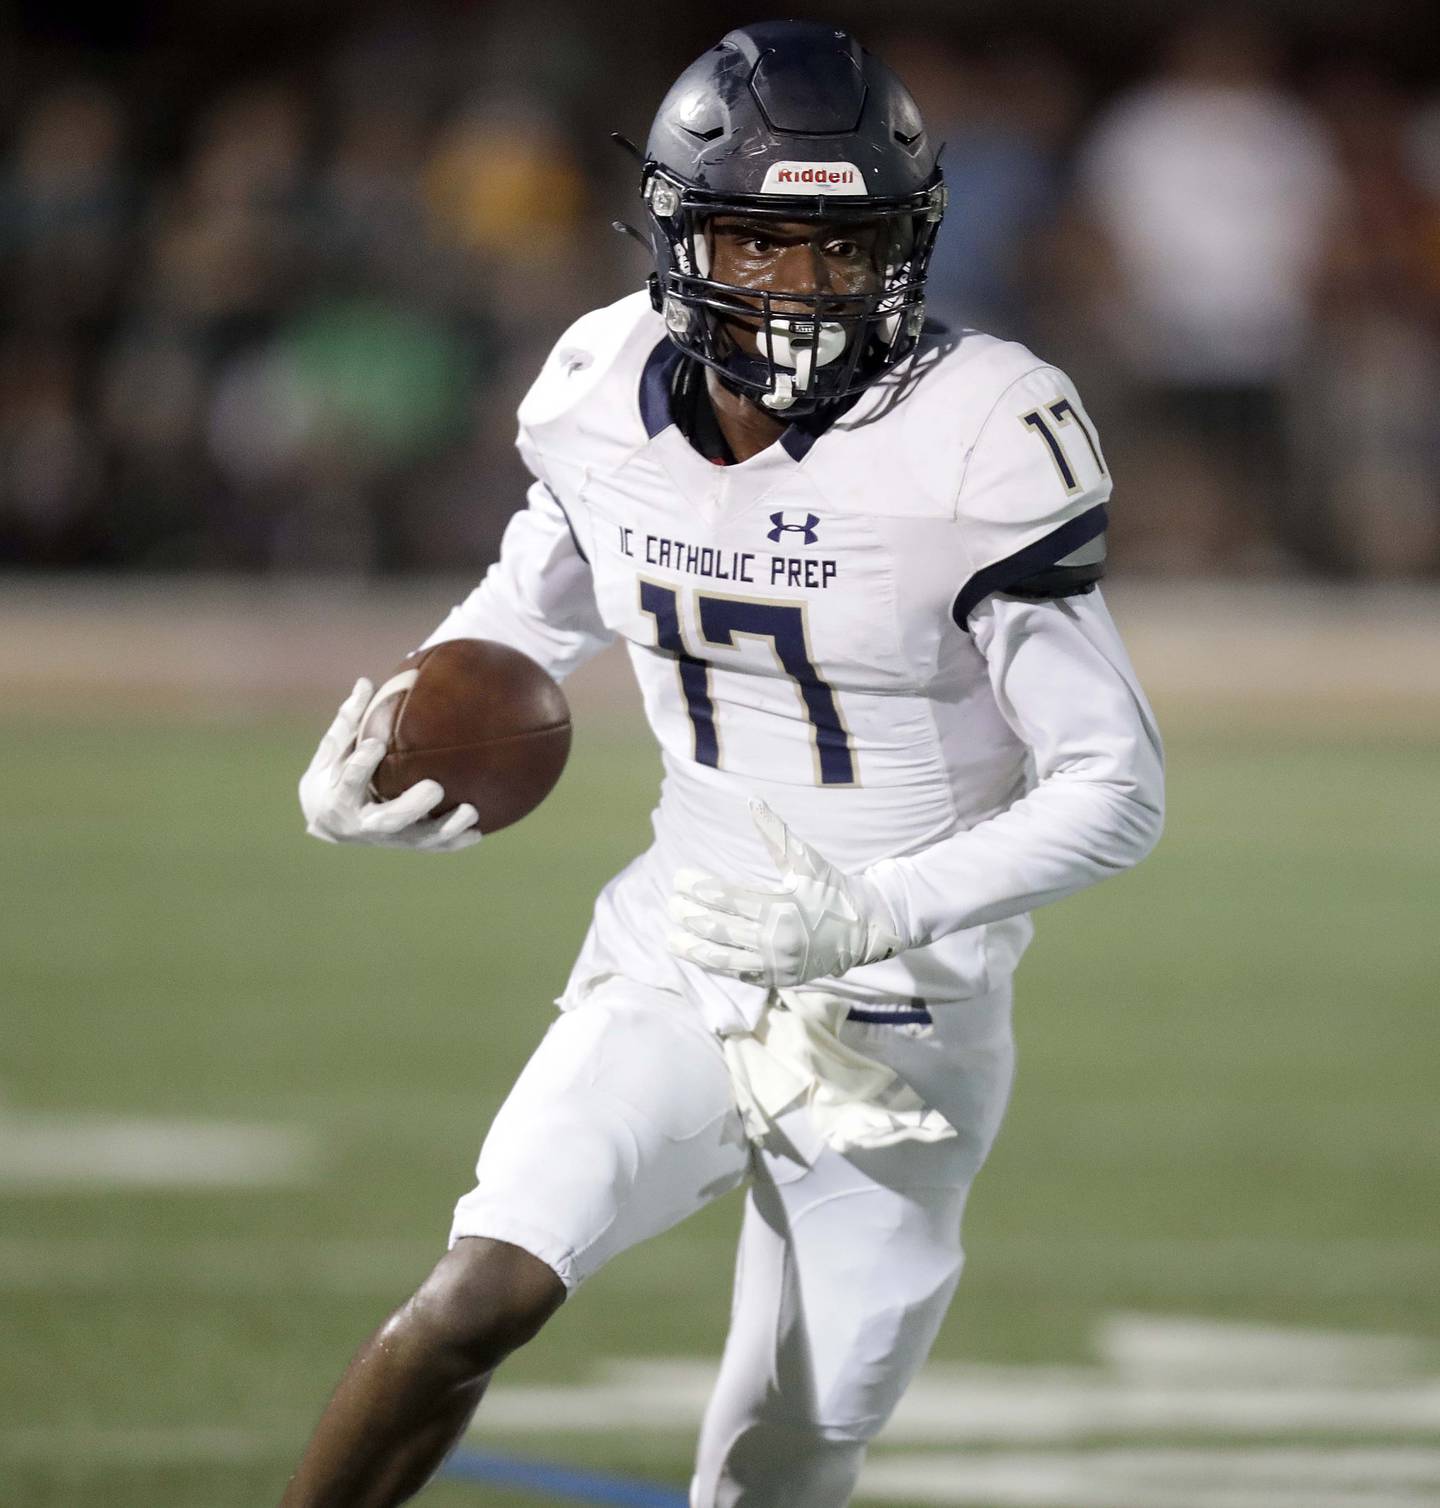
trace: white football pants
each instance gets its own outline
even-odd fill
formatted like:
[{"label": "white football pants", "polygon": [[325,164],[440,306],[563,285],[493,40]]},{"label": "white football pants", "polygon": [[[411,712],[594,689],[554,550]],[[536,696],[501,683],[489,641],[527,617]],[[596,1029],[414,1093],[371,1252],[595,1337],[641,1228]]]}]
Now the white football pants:
[{"label": "white football pants", "polygon": [[554,1022],[504,1102],[481,1149],[475,1189],[457,1204],[450,1241],[480,1235],[517,1244],[551,1266],[570,1290],[621,1251],[675,1224],[749,1178],[729,1335],[717,1384],[702,1427],[691,1497],[692,1508],[842,1508],[853,1490],[868,1441],[883,1426],[930,1349],[962,1269],[961,1219],[968,1190],[1000,1126],[1013,1069],[1009,984],[974,1000],[935,1007],[933,1027],[846,1023],[846,1042],[893,1067],[958,1128],[956,1138],[838,1154],[820,1142],[802,1109],[786,1113],[773,1144],[758,1152],[745,1139],[719,1042],[677,995],[613,978]]}]

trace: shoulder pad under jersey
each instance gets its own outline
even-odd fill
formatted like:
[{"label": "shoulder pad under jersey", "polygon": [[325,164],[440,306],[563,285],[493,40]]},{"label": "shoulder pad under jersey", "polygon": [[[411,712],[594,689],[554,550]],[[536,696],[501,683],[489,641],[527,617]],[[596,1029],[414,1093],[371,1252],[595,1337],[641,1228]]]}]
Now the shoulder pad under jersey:
[{"label": "shoulder pad under jersey", "polygon": [[833,425],[836,438],[818,452],[811,471],[826,471],[822,486],[836,496],[854,495],[863,511],[880,502],[886,515],[954,520],[969,461],[1001,396],[1021,377],[1045,364],[1025,347],[972,329],[953,331],[928,325],[913,359],[877,382],[872,393]]},{"label": "shoulder pad under jersey", "polygon": [[583,463],[597,458],[579,452],[598,445],[629,447],[646,439],[637,406],[639,376],[646,356],[664,335],[663,324],[650,305],[648,293],[641,291],[583,316],[562,333],[518,408],[518,445],[530,469],[546,480],[544,461],[563,454]]},{"label": "shoulder pad under jersey", "polygon": [[975,606],[994,592],[1044,598],[1090,591],[1104,572],[1106,509],[1112,486],[1096,432],[1071,381],[1058,368],[1040,363],[1021,347],[1010,347],[1030,358],[1031,366],[1014,376],[999,392],[965,458],[955,510],[968,575],[959,585],[951,615],[962,628]]}]

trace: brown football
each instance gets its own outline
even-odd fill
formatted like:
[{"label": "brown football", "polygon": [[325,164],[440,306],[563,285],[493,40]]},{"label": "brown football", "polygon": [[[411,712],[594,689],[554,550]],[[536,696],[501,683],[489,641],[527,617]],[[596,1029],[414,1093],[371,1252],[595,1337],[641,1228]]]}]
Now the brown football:
[{"label": "brown football", "polygon": [[375,797],[391,800],[419,781],[433,778],[444,788],[444,799],[432,815],[443,815],[466,801],[476,807],[480,832],[492,833],[513,824],[533,810],[552,791],[564,767],[571,744],[571,719],[564,693],[546,671],[521,652],[497,642],[459,638],[414,653],[380,683],[362,719],[357,743],[368,737],[385,737],[389,748],[372,778]]}]

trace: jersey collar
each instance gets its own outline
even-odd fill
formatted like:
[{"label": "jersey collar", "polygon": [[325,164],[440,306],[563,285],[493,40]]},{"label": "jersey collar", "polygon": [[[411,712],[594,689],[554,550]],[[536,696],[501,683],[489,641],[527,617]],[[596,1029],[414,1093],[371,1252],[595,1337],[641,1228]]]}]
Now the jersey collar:
[{"label": "jersey collar", "polygon": [[[675,423],[670,397],[674,375],[680,362],[688,359],[666,336],[651,351],[642,370],[639,391],[640,413],[648,436],[652,439]],[[802,461],[814,444],[836,420],[846,413],[863,394],[856,394],[847,399],[828,406],[824,411],[800,417],[791,422],[779,438],[779,446],[795,462]]]}]

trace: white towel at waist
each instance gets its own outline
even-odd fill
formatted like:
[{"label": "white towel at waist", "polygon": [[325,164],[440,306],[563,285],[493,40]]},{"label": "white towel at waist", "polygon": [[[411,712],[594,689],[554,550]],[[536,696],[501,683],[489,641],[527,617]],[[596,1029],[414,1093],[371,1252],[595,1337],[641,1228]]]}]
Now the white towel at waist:
[{"label": "white towel at waist", "polygon": [[722,1044],[747,1133],[756,1143],[764,1140],[783,1111],[804,1104],[821,1139],[836,1151],[886,1146],[903,1140],[936,1141],[956,1135],[955,1128],[936,1110],[928,1107],[892,1069],[839,1040],[838,1029],[854,1002],[810,989],[781,991],[772,996],[752,1031],[722,1036]]}]

